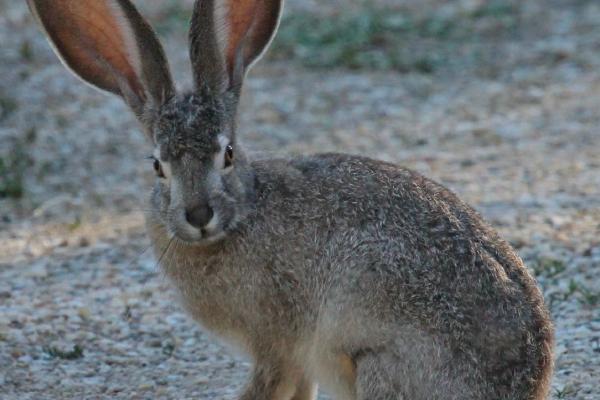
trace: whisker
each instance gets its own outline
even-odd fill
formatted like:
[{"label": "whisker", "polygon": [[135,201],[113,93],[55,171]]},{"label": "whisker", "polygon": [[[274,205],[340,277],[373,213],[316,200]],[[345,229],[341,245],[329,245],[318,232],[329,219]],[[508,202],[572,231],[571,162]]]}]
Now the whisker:
[{"label": "whisker", "polygon": [[135,262],[143,255],[152,247],[152,244],[151,244],[147,246],[146,245],[145,249],[140,252],[140,253],[133,257],[133,259],[126,265],[126,269],[129,269],[133,264]]},{"label": "whisker", "polygon": [[163,258],[167,253],[168,252],[171,245],[175,239],[175,236],[173,236],[169,241],[165,247],[165,248],[161,255],[158,259],[155,265],[155,269],[158,268]]},{"label": "whisker", "polygon": [[157,213],[163,215],[167,215],[167,212],[165,211],[156,210],[152,209],[134,208],[130,209],[129,210],[129,211],[133,211],[150,212]]}]

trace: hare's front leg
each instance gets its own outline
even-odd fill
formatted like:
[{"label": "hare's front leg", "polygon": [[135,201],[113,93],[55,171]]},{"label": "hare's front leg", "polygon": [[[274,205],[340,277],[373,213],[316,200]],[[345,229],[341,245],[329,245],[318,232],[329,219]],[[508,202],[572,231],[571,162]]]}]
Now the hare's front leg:
[{"label": "hare's front leg", "polygon": [[270,363],[257,363],[254,368],[252,377],[240,400],[314,400],[316,397],[316,385],[305,378],[303,373],[298,372],[298,369]]},{"label": "hare's front leg", "polygon": [[291,400],[316,400],[317,396],[317,384],[311,380],[303,376],[297,384],[295,393]]}]

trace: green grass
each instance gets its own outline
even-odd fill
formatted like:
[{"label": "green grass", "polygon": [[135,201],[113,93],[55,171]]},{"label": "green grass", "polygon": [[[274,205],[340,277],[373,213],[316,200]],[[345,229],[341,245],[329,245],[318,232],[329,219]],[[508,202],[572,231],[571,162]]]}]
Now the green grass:
[{"label": "green grass", "polygon": [[80,228],[82,224],[82,220],[80,216],[76,216],[74,220],[66,225],[67,229],[71,232],[73,232]]},{"label": "green grass", "polygon": [[16,100],[11,97],[4,95],[0,93],[0,122],[6,118],[15,111],[17,110],[18,106]]},{"label": "green grass", "polygon": [[19,49],[19,53],[24,62],[30,62],[33,60],[34,56],[32,49],[31,44],[29,40],[24,40],[21,44],[20,48]]},{"label": "green grass", "polygon": [[84,357],[83,348],[78,345],[74,345],[72,350],[65,351],[53,346],[45,347],[44,346],[43,350],[46,354],[52,358],[57,358],[65,360],[75,360]]},{"label": "green grass", "polygon": [[[467,43],[486,48],[486,39],[499,37],[518,26],[519,2],[512,0],[486,0],[477,8],[471,11],[447,15],[434,8],[429,9],[426,14],[420,15],[401,7],[377,7],[365,2],[359,7],[345,8],[336,15],[327,15],[299,11],[289,12],[283,19],[269,55],[273,59],[292,61],[308,68],[334,68],[384,70],[394,70],[405,72],[433,73],[450,61],[461,57],[468,62],[482,58],[474,48],[471,55],[461,54],[460,47]],[[192,9],[176,1],[167,1],[153,24],[160,35],[166,35],[187,30]]]},{"label": "green grass", "polygon": [[512,3],[506,0],[487,0],[489,1],[484,1],[482,5],[471,13],[471,16],[476,19],[489,17],[499,19],[507,19],[507,24],[513,24],[514,20],[513,18],[518,12],[517,8],[516,3]]},{"label": "green grass", "polygon": [[[600,305],[600,291],[591,289],[581,282],[571,278],[566,289],[553,293],[548,300],[551,308],[556,304],[568,300],[573,297],[581,304],[585,306],[590,306],[594,307]],[[549,257],[541,257],[530,262],[531,267],[536,277],[545,279],[556,284],[561,279],[565,279],[560,276],[567,268],[566,263],[561,260]],[[540,283],[544,286],[544,279]]]},{"label": "green grass", "polygon": [[[550,303],[562,302],[574,297],[578,300],[580,304],[594,307],[600,304],[600,291],[591,289],[581,282],[571,279],[566,290],[553,293]],[[547,257],[541,257],[530,264],[535,275],[539,278],[544,278],[556,283],[561,278],[560,274],[566,271],[567,267],[566,263],[558,259]]]},{"label": "green grass", "polygon": [[166,35],[174,32],[175,31],[181,31],[183,27],[187,27],[191,17],[191,9],[184,7],[181,2],[169,2],[162,11],[157,22],[153,24],[159,35]]},{"label": "green grass", "polygon": [[25,145],[22,141],[18,141],[10,145],[8,150],[5,154],[0,154],[0,198],[13,198],[18,199],[23,197],[25,189],[24,184],[24,178],[25,172],[31,163],[31,159],[25,150]]},{"label": "green grass", "polygon": [[394,13],[389,13],[384,10],[365,10],[365,12],[342,14],[333,18],[323,18],[313,14],[301,13],[289,16],[282,23],[277,37],[274,42],[272,53],[275,58],[296,60],[306,67],[314,68],[343,67],[351,69],[392,69],[406,72],[414,70],[426,73],[433,72],[440,61],[434,55],[410,57],[402,51],[404,41],[414,34],[425,37],[440,37],[454,29],[450,22],[439,19],[432,19],[418,22]]},{"label": "green grass", "polygon": [[169,357],[174,353],[175,349],[175,345],[172,343],[167,343],[163,345],[162,350],[163,354]]},{"label": "green grass", "polygon": [[600,291],[594,291],[580,284],[578,290],[580,303],[591,306],[597,306],[600,302]]},{"label": "green grass", "polygon": [[553,278],[554,277],[566,270],[566,264],[562,261],[557,259],[546,257],[541,257],[533,262],[532,267],[535,275],[539,277]]},{"label": "green grass", "polygon": [[487,2],[472,13],[465,13],[449,17],[435,12],[424,16],[416,16],[405,10],[378,8],[366,5],[352,12],[342,12],[338,15],[327,17],[305,12],[290,14],[282,22],[271,53],[272,58],[286,60],[294,60],[309,68],[319,68],[342,67],[350,69],[371,69],[396,70],[404,72],[415,71],[423,73],[431,73],[444,64],[449,57],[454,57],[453,50],[465,42],[475,42],[491,28],[481,28],[481,20],[494,21],[493,26],[498,29],[491,33],[498,34],[504,28],[515,26],[518,9],[504,1]]},{"label": "green grass", "polygon": [[555,395],[557,399],[569,399],[576,395],[579,391],[579,390],[567,385],[562,389],[555,389]]},{"label": "green grass", "polygon": [[595,291],[589,288],[582,283],[575,280],[571,279],[566,291],[559,291],[551,294],[549,300],[549,306],[553,309],[555,305],[568,300],[573,296],[581,305],[595,307],[600,304],[600,291]]}]

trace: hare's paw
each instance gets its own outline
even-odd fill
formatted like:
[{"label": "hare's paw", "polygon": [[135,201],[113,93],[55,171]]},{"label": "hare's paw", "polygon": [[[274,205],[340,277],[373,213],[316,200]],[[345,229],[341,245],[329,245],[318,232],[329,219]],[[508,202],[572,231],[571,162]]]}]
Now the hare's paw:
[{"label": "hare's paw", "polygon": [[284,364],[272,363],[264,363],[255,365],[251,379],[239,400],[254,400],[258,399],[273,400],[316,400],[317,388],[316,384],[296,368],[289,367]]}]

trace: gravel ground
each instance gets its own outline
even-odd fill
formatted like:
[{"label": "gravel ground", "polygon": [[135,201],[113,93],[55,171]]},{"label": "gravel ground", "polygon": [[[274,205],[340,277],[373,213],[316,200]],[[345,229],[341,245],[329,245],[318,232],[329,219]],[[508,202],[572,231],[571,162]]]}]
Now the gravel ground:
[{"label": "gravel ground", "polygon": [[[480,57],[468,57],[469,45],[458,44],[456,54],[435,73],[305,68],[299,63],[270,57],[254,69],[247,84],[240,115],[240,137],[252,151],[305,152],[332,150],[369,155],[411,167],[448,186],[473,205],[514,245],[537,276],[556,323],[557,343],[553,399],[600,399],[600,34],[600,3],[589,0],[529,0],[519,14],[517,35],[486,36],[475,46],[489,50]],[[160,399],[233,399],[243,383],[249,364],[233,356],[183,313],[150,253],[143,227],[143,211],[153,172],[145,157],[150,151],[135,122],[119,100],[90,90],[66,73],[28,16],[24,2],[0,0],[0,161],[20,169],[19,192],[0,198],[0,398],[5,399]],[[183,87],[189,82],[184,25],[162,34],[177,78]],[[330,15],[341,3],[290,0],[287,15],[301,10]],[[446,13],[477,6],[481,1],[422,1],[419,10],[441,10]],[[142,7],[153,23],[165,19],[166,1]],[[0,178],[6,183],[11,175],[0,163]],[[342,3],[355,7],[358,1]]]}]

